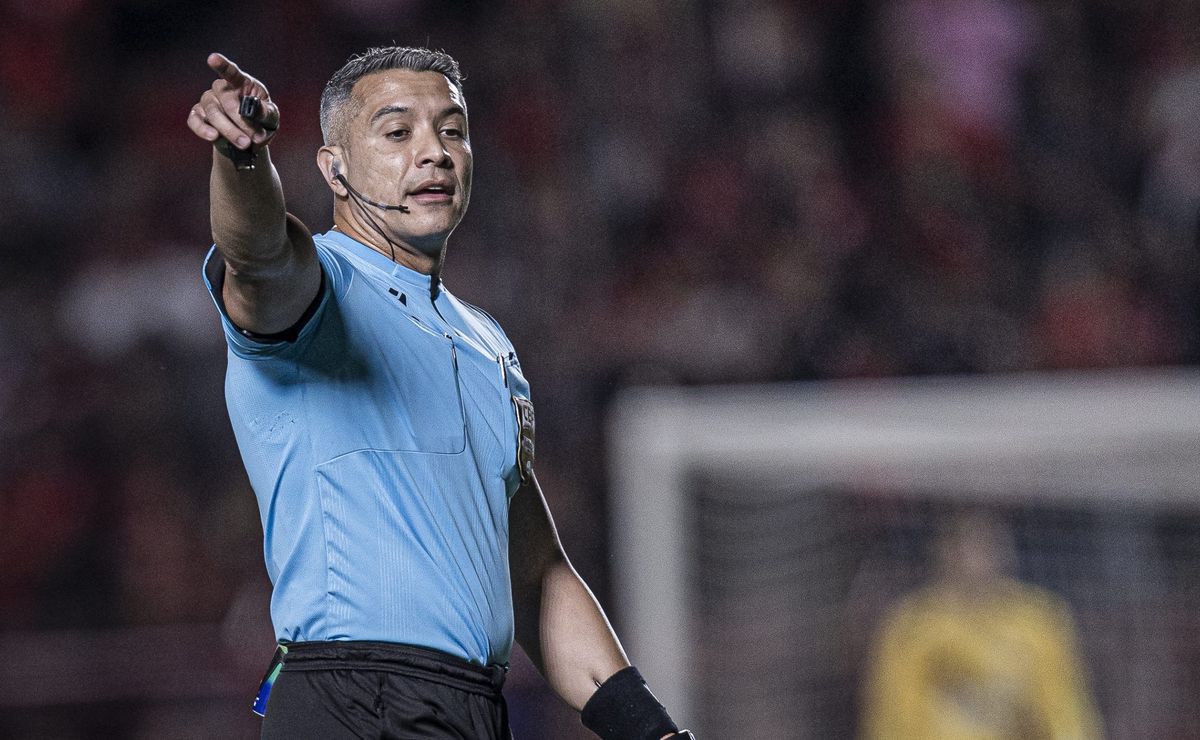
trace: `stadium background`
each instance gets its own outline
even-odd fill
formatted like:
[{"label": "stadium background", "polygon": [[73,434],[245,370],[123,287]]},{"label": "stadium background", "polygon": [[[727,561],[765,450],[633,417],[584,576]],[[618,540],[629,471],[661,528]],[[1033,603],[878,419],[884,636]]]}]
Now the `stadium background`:
[{"label": "stadium background", "polygon": [[[203,56],[219,49],[266,82],[283,111],[282,133],[272,147],[291,209],[317,230],[330,225],[329,195],[313,166],[319,93],[329,74],[357,49],[392,42],[444,47],[464,64],[476,160],[474,205],[451,243],[445,278],[455,291],[498,317],[520,351],[539,409],[539,471],[574,563],[609,605],[613,600],[607,510],[606,409],[620,388],[1195,364],[1200,354],[1200,276],[1196,250],[1200,171],[1200,17],[1193,3],[1044,0],[741,1],[535,0],[490,2],[282,0],[270,2],[7,0],[0,4],[0,129],[4,178],[0,217],[0,736],[19,738],[253,737],[255,721],[245,708],[270,651],[259,521],[223,411],[223,342],[198,271],[208,240],[206,188],[209,152],[183,124],[187,109],[212,80]],[[519,663],[508,693],[518,737],[585,737],[574,718]],[[1178,516],[1170,543],[1193,562],[1200,556],[1194,516]],[[1193,713],[1167,718],[1163,737],[1200,735]],[[1194,638],[1185,662],[1197,682]]]}]

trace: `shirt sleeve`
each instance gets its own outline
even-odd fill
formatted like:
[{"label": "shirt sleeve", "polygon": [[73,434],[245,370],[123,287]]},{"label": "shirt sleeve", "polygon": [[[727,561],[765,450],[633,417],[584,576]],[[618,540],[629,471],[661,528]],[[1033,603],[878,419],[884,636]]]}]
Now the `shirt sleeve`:
[{"label": "shirt sleeve", "polygon": [[929,648],[928,633],[915,602],[904,601],[886,619],[878,637],[868,669],[862,736],[867,740],[905,740],[922,737],[921,718],[928,710],[925,699],[929,694],[925,664]]},{"label": "shirt sleeve", "polygon": [[1104,736],[1103,723],[1088,689],[1087,672],[1079,652],[1073,620],[1065,604],[1047,600],[1036,620],[1031,620],[1030,638],[1037,647],[1035,702],[1048,737],[1058,740],[1094,740]]},{"label": "shirt sleeve", "polygon": [[225,262],[214,244],[205,259],[202,271],[204,285],[217,308],[227,345],[234,354],[245,359],[257,359],[277,356],[297,351],[308,343],[309,338],[316,332],[331,300],[338,296],[344,295],[348,280],[348,270],[330,250],[318,242],[315,248],[322,271],[321,286],[313,303],[305,312],[293,334],[285,339],[263,338],[239,327],[230,319],[222,297],[222,291],[225,275]]}]

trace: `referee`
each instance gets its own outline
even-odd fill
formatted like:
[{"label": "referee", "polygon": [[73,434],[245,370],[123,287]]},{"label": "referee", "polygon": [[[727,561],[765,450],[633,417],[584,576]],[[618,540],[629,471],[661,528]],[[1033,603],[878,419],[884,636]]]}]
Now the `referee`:
[{"label": "referee", "polygon": [[317,236],[289,212],[267,146],[280,126],[280,112],[264,85],[219,53],[206,60],[217,78],[188,113],[189,129],[214,147],[210,181],[212,248],[204,266],[204,280],[219,310],[228,348],[226,405],[263,520],[265,561],[273,586],[271,610],[279,648],[256,702],[264,738],[511,738],[501,687],[515,637],[559,696],[581,712],[583,723],[604,739],[639,740],[685,737],[630,664],[597,602],[565,556],[534,473],[534,418],[528,385],[512,345],[494,318],[451,294],[439,280],[448,238],[467,210],[473,174],[468,118],[458,63],[444,52],[389,46],[354,56],[329,81],[321,97],[320,119],[324,142],[316,162],[333,195],[333,229]]}]

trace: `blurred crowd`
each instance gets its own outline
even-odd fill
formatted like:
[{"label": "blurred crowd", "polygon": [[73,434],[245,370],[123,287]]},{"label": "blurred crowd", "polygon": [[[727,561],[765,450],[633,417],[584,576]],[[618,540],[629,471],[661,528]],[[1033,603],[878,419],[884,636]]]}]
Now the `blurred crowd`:
[{"label": "blurred crowd", "polygon": [[1189,363],[1200,360],[1200,268],[1196,252],[1200,189],[1200,7],[1184,0],[857,0],[697,0],[690,2],[551,0],[276,0],[254,3],[122,0],[0,0],[0,129],[6,185],[0,213],[0,631],[221,622],[266,598],[259,520],[224,413],[224,341],[198,269],[209,243],[207,185],[210,151],[183,124],[190,105],[211,82],[205,53],[221,50],[267,84],[283,115],[273,152],[291,210],[319,232],[330,226],[330,195],[315,167],[318,98],[325,81],[351,53],[391,42],[443,47],[463,63],[477,170],[471,212],[452,240],[443,277],[454,292],[496,315],[518,348],[539,411],[539,471],[569,554],[603,598],[607,593],[603,413],[614,391],[631,384],[741,382]]}]

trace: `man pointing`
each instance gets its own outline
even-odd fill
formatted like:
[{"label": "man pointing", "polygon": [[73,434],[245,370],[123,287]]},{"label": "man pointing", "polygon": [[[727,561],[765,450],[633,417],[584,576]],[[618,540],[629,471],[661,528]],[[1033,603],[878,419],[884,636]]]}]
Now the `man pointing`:
[{"label": "man pointing", "polygon": [[534,418],[528,385],[513,347],[494,318],[453,296],[439,280],[448,239],[468,208],[473,163],[466,105],[457,63],[445,53],[393,46],[357,55],[332,77],[322,96],[318,167],[334,198],[334,228],[318,236],[288,212],[268,147],[280,124],[280,112],[265,86],[219,53],[207,59],[217,78],[187,115],[191,131],[214,146],[210,185],[213,246],[205,265],[205,281],[219,310],[229,349],[226,394],[232,426],[261,511],[266,565],[274,587],[270,609],[280,648],[260,696],[264,738],[510,738],[501,687],[515,637],[553,688],[601,738],[642,739],[689,736],[678,729],[630,664],[595,599],[565,556],[533,471]]}]

